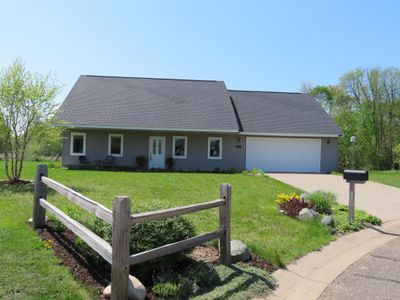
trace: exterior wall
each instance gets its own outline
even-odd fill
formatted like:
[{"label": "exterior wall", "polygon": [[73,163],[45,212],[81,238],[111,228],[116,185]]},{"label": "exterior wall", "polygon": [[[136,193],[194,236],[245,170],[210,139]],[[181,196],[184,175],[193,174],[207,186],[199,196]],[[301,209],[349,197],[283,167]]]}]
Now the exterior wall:
[{"label": "exterior wall", "polygon": [[[321,173],[328,173],[337,169],[338,159],[338,139],[336,138],[325,138],[321,139]],[[328,143],[329,140],[329,145]]]},{"label": "exterior wall", "polygon": [[[242,171],[245,167],[245,137],[234,134],[223,134],[211,133],[207,134],[201,133],[187,133],[181,132],[177,133],[161,132],[127,131],[107,130],[74,130],[64,132],[62,162],[64,166],[79,166],[79,156],[71,156],[70,152],[71,132],[81,132],[86,133],[86,157],[94,164],[95,160],[104,160],[108,154],[108,134],[124,134],[123,157],[115,157],[115,166],[136,167],[135,160],[137,156],[143,155],[149,157],[149,136],[162,136],[166,137],[166,158],[172,156],[172,142],[173,136],[187,136],[187,159],[175,159],[174,169],[186,171],[195,170],[206,170],[211,171],[217,168],[224,170],[231,168],[235,168]],[[208,144],[208,137],[222,137],[222,160],[211,160],[207,158]]]}]

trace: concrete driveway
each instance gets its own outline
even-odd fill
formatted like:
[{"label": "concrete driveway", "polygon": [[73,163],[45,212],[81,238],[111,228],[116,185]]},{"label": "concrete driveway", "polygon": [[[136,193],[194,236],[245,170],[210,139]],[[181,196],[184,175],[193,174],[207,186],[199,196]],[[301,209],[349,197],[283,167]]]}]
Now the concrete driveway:
[{"label": "concrete driveway", "polygon": [[[356,208],[362,209],[381,218],[385,222],[393,220],[400,219],[400,189],[382,184],[368,181],[366,184],[356,184],[356,197],[355,204]],[[280,173],[272,173],[268,176],[308,192],[319,190],[334,192],[337,196],[339,203],[348,204],[349,185],[341,176],[324,174],[302,174]]]}]

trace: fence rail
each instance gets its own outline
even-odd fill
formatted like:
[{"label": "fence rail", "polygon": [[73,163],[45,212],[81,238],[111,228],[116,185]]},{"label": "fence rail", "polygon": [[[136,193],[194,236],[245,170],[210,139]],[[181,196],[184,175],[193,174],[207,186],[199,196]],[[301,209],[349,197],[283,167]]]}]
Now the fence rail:
[{"label": "fence rail", "polygon": [[[45,225],[45,217],[46,211],[52,214],[68,228],[81,238],[94,250],[112,265],[111,272],[111,299],[127,299],[129,272],[130,266],[163,256],[178,252],[215,239],[219,239],[220,253],[220,259],[223,264],[231,264],[230,247],[231,189],[230,184],[220,184],[220,198],[212,201],[191,205],[135,214],[131,214],[131,200],[126,196],[119,196],[114,199],[112,211],[102,205],[63,185],[48,177],[47,165],[37,165],[33,209],[33,225],[35,229]],[[214,231],[132,255],[129,254],[129,238],[131,225],[191,213],[219,207],[219,221],[220,227]],[[99,218],[112,225],[112,246],[106,241],[47,201],[47,187],[54,190],[82,208],[94,214]]]}]

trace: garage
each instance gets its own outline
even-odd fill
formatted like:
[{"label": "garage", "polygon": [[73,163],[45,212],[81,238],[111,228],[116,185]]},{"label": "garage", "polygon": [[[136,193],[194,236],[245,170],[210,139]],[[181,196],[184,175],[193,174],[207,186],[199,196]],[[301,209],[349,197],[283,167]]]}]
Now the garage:
[{"label": "garage", "polygon": [[321,150],[321,139],[295,138],[276,138],[254,137],[246,137],[246,169],[258,168],[268,172],[320,172]]}]

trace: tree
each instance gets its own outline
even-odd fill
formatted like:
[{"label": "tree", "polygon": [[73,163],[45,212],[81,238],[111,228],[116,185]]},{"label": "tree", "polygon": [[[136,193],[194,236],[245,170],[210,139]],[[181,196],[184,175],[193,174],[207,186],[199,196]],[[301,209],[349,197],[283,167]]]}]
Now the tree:
[{"label": "tree", "polygon": [[[348,72],[342,76],[338,85],[322,86],[313,87],[310,92],[321,105],[332,117],[343,132],[343,136],[339,138],[339,158],[340,168],[349,168],[354,154],[356,168],[365,168],[387,169],[392,166],[395,158],[394,153],[395,145],[400,142],[400,68],[374,69],[358,69]],[[357,138],[357,143],[350,144],[350,138],[354,134]]]},{"label": "tree", "polygon": [[24,63],[21,59],[16,59],[10,66],[2,71],[0,75],[0,130],[2,138],[1,148],[5,161],[5,171],[10,183],[17,183],[20,179],[27,147],[34,136],[43,124],[54,114],[56,106],[54,99],[58,92],[59,88],[50,74],[42,75],[32,73],[27,70]]}]

